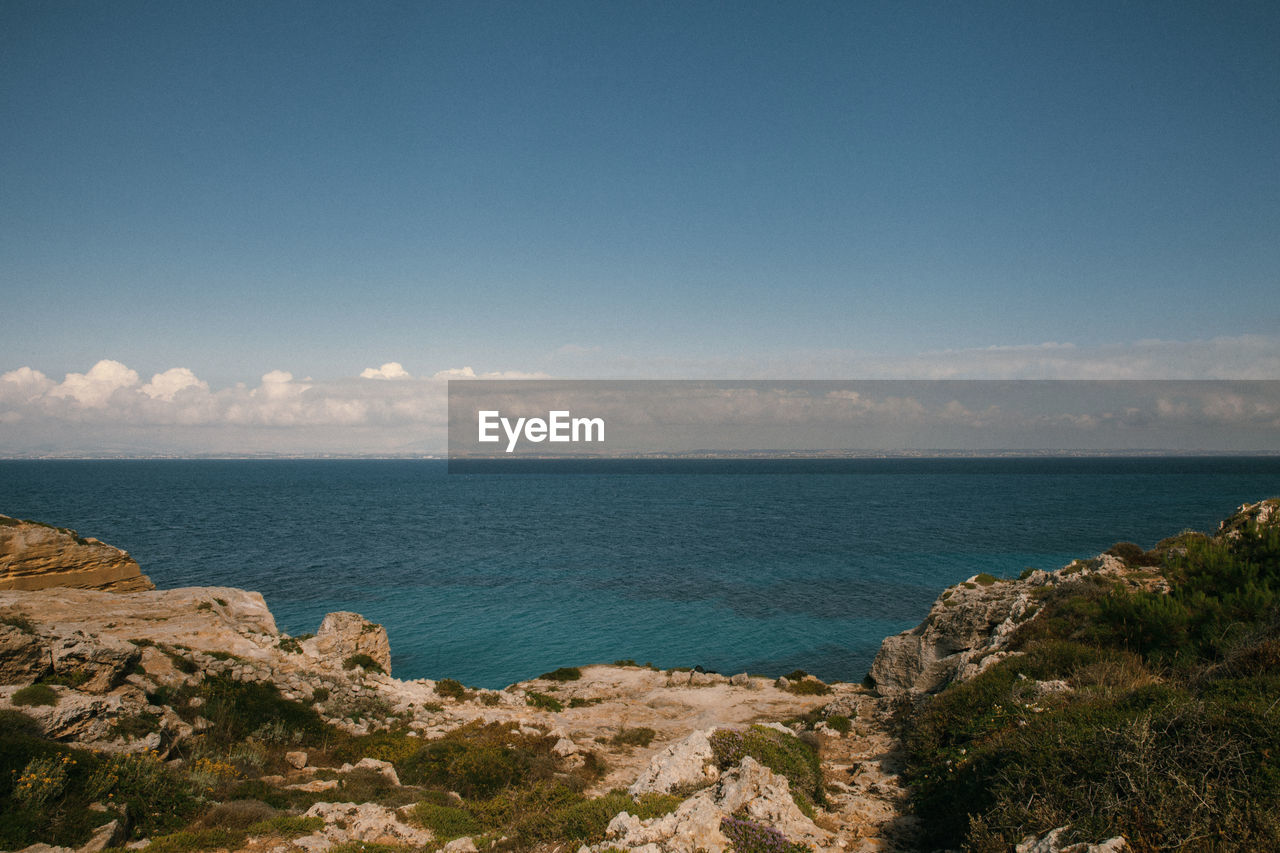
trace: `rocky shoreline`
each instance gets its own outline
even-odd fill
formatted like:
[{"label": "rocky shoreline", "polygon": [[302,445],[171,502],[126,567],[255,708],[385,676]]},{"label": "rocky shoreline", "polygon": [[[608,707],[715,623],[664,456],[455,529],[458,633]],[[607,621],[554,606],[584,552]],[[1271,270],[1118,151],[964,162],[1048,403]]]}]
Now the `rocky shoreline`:
[{"label": "rocky shoreline", "polygon": [[[567,668],[499,690],[470,689],[452,680],[394,679],[386,630],[353,613],[330,613],[311,637],[283,635],[259,593],[220,587],[155,590],[125,552],[68,531],[0,516],[0,713],[11,728],[33,724],[40,742],[103,767],[142,756],[185,784],[214,765],[225,775],[164,827],[101,795],[84,807],[99,816],[47,834],[28,853],[61,848],[91,853],[110,847],[228,850],[321,853],[353,844],[385,844],[417,850],[723,851],[736,850],[904,851],[918,849],[918,818],[909,812],[900,738],[893,719],[903,697],[923,696],[975,677],[1013,655],[1008,638],[1037,615],[1048,590],[1105,582],[1158,591],[1169,587],[1158,570],[1112,553],[1009,581],[980,574],[944,591],[919,627],[885,640],[866,685],[825,684],[800,672],[783,678],[653,669],[628,662]],[[618,808],[578,834],[549,839],[508,814],[472,828],[485,799],[503,786],[458,791],[485,774],[461,766],[425,772],[435,744],[474,761],[512,755],[529,790],[572,792],[568,811]],[[1114,851],[1126,848],[1120,836],[1095,844],[1062,844],[1060,828],[1048,826],[1016,846],[1019,851]],[[279,704],[250,730],[226,718],[227,696],[248,691]],[[210,829],[210,815],[247,801],[277,822]],[[1276,501],[1243,507],[1218,534],[1229,535],[1245,521],[1275,523]],[[175,848],[165,831],[178,823],[195,839]],[[29,764],[13,768],[15,778],[28,779]],[[456,836],[440,815],[459,821]],[[351,799],[361,789],[377,796]]]}]

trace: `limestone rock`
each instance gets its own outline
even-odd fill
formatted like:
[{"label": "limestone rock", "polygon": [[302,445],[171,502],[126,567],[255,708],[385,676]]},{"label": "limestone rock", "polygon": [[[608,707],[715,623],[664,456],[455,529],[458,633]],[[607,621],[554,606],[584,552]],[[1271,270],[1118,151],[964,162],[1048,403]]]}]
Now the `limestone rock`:
[{"label": "limestone rock", "polygon": [[382,776],[391,784],[397,787],[401,784],[394,766],[389,762],[367,757],[361,759],[355,764],[345,763],[338,771],[345,774],[358,770],[365,770],[374,772]]},{"label": "limestone rock", "polygon": [[[44,735],[52,739],[85,743],[115,740],[110,730],[113,722],[124,714],[140,712],[145,706],[145,701],[130,703],[119,694],[101,695],[86,694],[60,686],[53,686],[58,698],[56,705],[29,705],[17,709],[36,720]],[[0,708],[12,707],[11,698],[17,687],[0,687]]]},{"label": "limestone rock", "polygon": [[420,847],[427,847],[432,841],[431,833],[406,824],[389,808],[373,803],[316,803],[304,815],[308,817],[321,817],[326,825],[316,833],[293,840],[294,844],[312,853],[321,853],[335,845],[350,842],[359,842]]},{"label": "limestone rock", "polygon": [[138,647],[131,643],[109,636],[89,636],[80,631],[71,635],[51,640],[50,647],[53,669],[56,674],[84,680],[78,685],[79,689],[93,693],[105,693],[122,680],[132,666],[137,663],[141,655]]},{"label": "limestone rock", "polygon": [[714,782],[719,776],[709,738],[715,729],[709,729],[694,732],[682,740],[670,745],[651,760],[647,768],[627,790],[634,797],[646,793],[668,793],[677,788]]},{"label": "limestone rock", "polygon": [[690,797],[672,813],[645,821],[625,812],[614,817],[606,831],[606,841],[597,847],[601,850],[617,847],[661,851],[686,851],[703,849],[711,853],[723,853],[729,846],[729,841],[720,830],[721,821],[726,817],[744,813],[750,820],[773,827],[791,840],[823,846],[831,839],[830,833],[818,827],[799,810],[791,796],[788,781],[747,756],[740,764],[729,770],[717,784]]},{"label": "limestone rock", "polygon": [[52,671],[52,659],[47,646],[40,637],[13,625],[0,624],[0,684],[29,684]]},{"label": "limestone rock", "polygon": [[308,759],[308,754],[304,751],[291,751],[285,753],[285,760],[291,766],[296,769],[302,769],[307,765]]},{"label": "limestone rock", "polygon": [[78,849],[76,853],[99,853],[106,848],[115,846],[125,838],[125,832],[120,820],[116,819],[106,823],[94,830],[88,842]]},{"label": "limestone rock", "polygon": [[387,632],[383,626],[370,622],[358,614],[350,612],[333,612],[324,617],[315,637],[305,641],[302,645],[305,650],[314,656],[328,659],[340,663],[353,655],[366,654],[389,676],[391,672],[390,648]]},{"label": "limestone rock", "polygon": [[1122,836],[1116,836],[1096,844],[1080,843],[1064,845],[1059,838],[1069,828],[1064,826],[1052,830],[1041,837],[1028,836],[1016,845],[1014,853],[1120,853],[1129,849],[1126,839]]},{"label": "limestone rock", "polygon": [[0,515],[0,590],[32,590],[53,587],[67,587],[125,592],[155,589],[154,585],[141,571],[139,565],[126,552],[95,539],[79,537],[75,531],[34,522],[24,521]]},{"label": "limestone rock", "polygon": [[915,628],[884,640],[869,673],[881,695],[892,695],[908,691],[933,693],[953,681],[962,666],[999,648],[1003,640],[1019,623],[1033,605],[1030,585],[1010,582],[983,584],[971,580],[948,589],[933,606],[927,618]]}]

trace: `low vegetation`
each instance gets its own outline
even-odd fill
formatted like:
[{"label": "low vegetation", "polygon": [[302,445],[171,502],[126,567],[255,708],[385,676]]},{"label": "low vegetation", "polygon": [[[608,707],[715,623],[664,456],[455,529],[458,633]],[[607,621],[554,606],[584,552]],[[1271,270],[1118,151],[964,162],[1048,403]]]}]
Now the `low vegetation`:
[{"label": "low vegetation", "polygon": [[1122,833],[1137,853],[1160,850],[1280,849],[1280,700],[1280,529],[1246,528],[1237,539],[1182,536],[1148,552],[1125,542],[1111,550],[1131,568],[1158,567],[1172,586],[1167,594],[1096,576],[1045,596],[1041,613],[1013,637],[1013,648],[1021,653],[931,698],[900,710],[908,757],[908,777],[917,813],[925,817],[926,844],[954,847],[959,839],[973,852],[1005,850],[1025,836],[1068,824],[1070,839],[1093,842]]},{"label": "low vegetation", "polygon": [[562,682],[575,681],[580,680],[582,675],[579,667],[562,667],[553,671],[539,675],[540,679]]}]

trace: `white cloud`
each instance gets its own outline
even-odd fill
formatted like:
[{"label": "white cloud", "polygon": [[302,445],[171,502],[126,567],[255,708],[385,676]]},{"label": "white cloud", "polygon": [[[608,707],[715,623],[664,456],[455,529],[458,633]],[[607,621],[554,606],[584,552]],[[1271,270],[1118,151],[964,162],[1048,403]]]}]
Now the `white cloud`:
[{"label": "white cloud", "polygon": [[39,398],[55,385],[44,373],[25,366],[0,375],[0,402],[28,402]]},{"label": "white cloud", "polygon": [[380,368],[366,368],[361,372],[360,377],[367,379],[398,380],[412,378],[410,373],[399,362],[388,362],[383,364]]},{"label": "white cloud", "polygon": [[[412,376],[396,361],[341,379],[297,379],[287,370],[269,370],[258,383],[212,388],[189,368],[176,367],[156,373],[144,385],[136,372],[118,361],[103,359],[83,373],[69,373],[59,382],[28,365],[0,374],[0,455],[43,450],[92,453],[122,446],[134,452],[440,452],[445,448],[446,388],[450,379],[548,379],[547,373],[526,371],[480,371],[469,365]],[[639,362],[620,369],[599,363],[595,375],[684,376],[748,378],[760,374],[818,379],[1227,378],[1280,378],[1280,338],[1248,336],[1185,342],[1151,340],[1092,348],[1057,342],[1028,346],[1005,346],[923,353],[905,358],[874,357],[850,352],[794,354],[774,360],[704,363],[651,360],[643,373]],[[1027,413],[1001,409],[998,400],[955,398],[941,391],[918,401],[913,390],[861,388],[824,395],[787,394],[784,382],[776,395],[753,390],[694,403],[670,396],[652,401],[652,423],[772,423],[783,429],[819,423],[908,425],[938,423],[997,431],[1028,425]],[[1102,429],[1117,425],[1138,430],[1145,423],[1191,425],[1210,431],[1221,425],[1241,425],[1255,431],[1280,428],[1280,401],[1266,394],[1240,397],[1226,384],[1202,387],[1164,387],[1133,413],[1118,405],[1106,409],[1062,408],[1029,425],[1037,430]],[[625,395],[615,405],[634,409],[634,400]]]},{"label": "white cloud", "polygon": [[207,392],[209,388],[207,383],[198,379],[189,368],[172,368],[163,372],[154,375],[149,383],[141,387],[141,392],[153,399],[168,401],[172,401],[177,394],[187,389],[194,388]]},{"label": "white cloud", "polygon": [[550,375],[543,372],[497,371],[478,373],[470,366],[465,366],[461,368],[455,368],[438,371],[431,378],[438,380],[469,380],[473,379],[498,380],[549,379]]},{"label": "white cloud", "polygon": [[96,363],[86,374],[72,373],[67,374],[63,382],[48,392],[51,397],[73,399],[82,406],[91,407],[104,407],[116,391],[137,385],[139,378],[137,373],[118,361],[104,359]]}]

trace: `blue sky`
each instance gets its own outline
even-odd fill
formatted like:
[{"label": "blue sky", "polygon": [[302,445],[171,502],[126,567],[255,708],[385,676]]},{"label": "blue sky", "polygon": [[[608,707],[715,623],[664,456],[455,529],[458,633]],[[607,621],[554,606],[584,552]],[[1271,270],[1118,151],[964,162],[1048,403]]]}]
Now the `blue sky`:
[{"label": "blue sky", "polygon": [[0,8],[0,375],[28,368],[52,383],[1,396],[0,425],[33,419],[32,402],[107,359],[116,388],[137,393],[152,375],[183,369],[216,393],[276,371],[336,384],[393,361],[419,380],[451,369],[574,377],[1163,376],[1280,377],[1280,6],[1273,3],[106,3],[9,1]]}]

